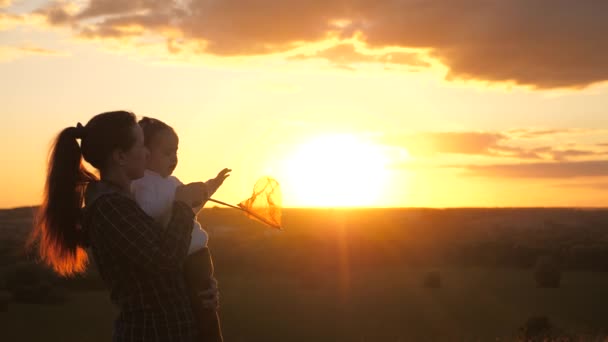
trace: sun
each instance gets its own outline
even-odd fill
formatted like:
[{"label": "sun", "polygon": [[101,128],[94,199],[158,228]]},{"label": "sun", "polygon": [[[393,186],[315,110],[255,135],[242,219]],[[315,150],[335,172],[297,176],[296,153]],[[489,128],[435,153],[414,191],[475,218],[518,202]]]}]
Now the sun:
[{"label": "sun", "polygon": [[286,199],[291,198],[290,202],[294,202],[295,206],[312,207],[356,207],[377,206],[387,183],[387,158],[381,146],[349,134],[336,134],[317,137],[298,146],[285,160],[285,177],[282,187]]}]

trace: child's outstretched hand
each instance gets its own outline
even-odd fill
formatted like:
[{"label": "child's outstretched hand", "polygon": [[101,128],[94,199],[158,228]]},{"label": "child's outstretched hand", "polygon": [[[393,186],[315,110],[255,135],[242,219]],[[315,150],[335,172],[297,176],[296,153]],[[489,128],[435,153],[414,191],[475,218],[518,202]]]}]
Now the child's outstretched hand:
[{"label": "child's outstretched hand", "polygon": [[223,183],[227,177],[229,177],[232,170],[227,168],[225,168],[219,172],[215,178],[210,179],[206,182],[205,183],[207,187],[208,195],[210,197],[212,196]]}]

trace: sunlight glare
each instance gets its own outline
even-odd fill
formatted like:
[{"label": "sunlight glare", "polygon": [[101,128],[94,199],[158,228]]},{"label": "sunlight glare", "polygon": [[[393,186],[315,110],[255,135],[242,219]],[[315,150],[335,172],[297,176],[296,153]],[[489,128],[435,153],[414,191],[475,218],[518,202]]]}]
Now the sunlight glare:
[{"label": "sunlight glare", "polygon": [[384,188],[387,183],[388,174],[386,167],[388,163],[386,154],[380,146],[348,134],[338,134],[317,137],[297,147],[295,151],[287,158],[284,187],[285,196],[293,195],[294,199],[298,206],[317,207],[353,207],[376,206],[384,192]]}]

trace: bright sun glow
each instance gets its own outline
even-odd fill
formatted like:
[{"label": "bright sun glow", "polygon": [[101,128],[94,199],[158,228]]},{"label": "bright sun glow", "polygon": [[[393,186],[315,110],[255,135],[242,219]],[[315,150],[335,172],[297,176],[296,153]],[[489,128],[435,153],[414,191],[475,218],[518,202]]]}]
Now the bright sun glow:
[{"label": "bright sun glow", "polygon": [[293,203],[299,206],[318,207],[326,207],[377,206],[382,195],[387,181],[388,173],[386,168],[387,158],[381,147],[351,135],[330,135],[316,138],[301,145],[287,158],[285,166],[286,170],[283,185],[283,190],[286,197],[293,197]]}]

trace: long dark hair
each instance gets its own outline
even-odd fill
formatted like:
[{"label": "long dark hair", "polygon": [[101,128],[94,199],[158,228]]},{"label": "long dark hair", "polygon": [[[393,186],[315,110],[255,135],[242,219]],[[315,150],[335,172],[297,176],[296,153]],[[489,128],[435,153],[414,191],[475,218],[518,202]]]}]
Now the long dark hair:
[{"label": "long dark hair", "polygon": [[[81,210],[83,205],[86,186],[98,178],[81,163],[83,158],[98,170],[102,170],[115,149],[128,150],[136,143],[132,130],[137,123],[135,114],[124,111],[116,111],[96,115],[85,126],[79,125],[63,129],[56,138],[49,155],[47,175],[43,201],[39,210],[32,233],[27,242],[28,248],[38,242],[38,253],[43,261],[61,275],[68,276],[84,272],[88,262],[83,236]],[[81,144],[77,144],[80,138]]]}]

